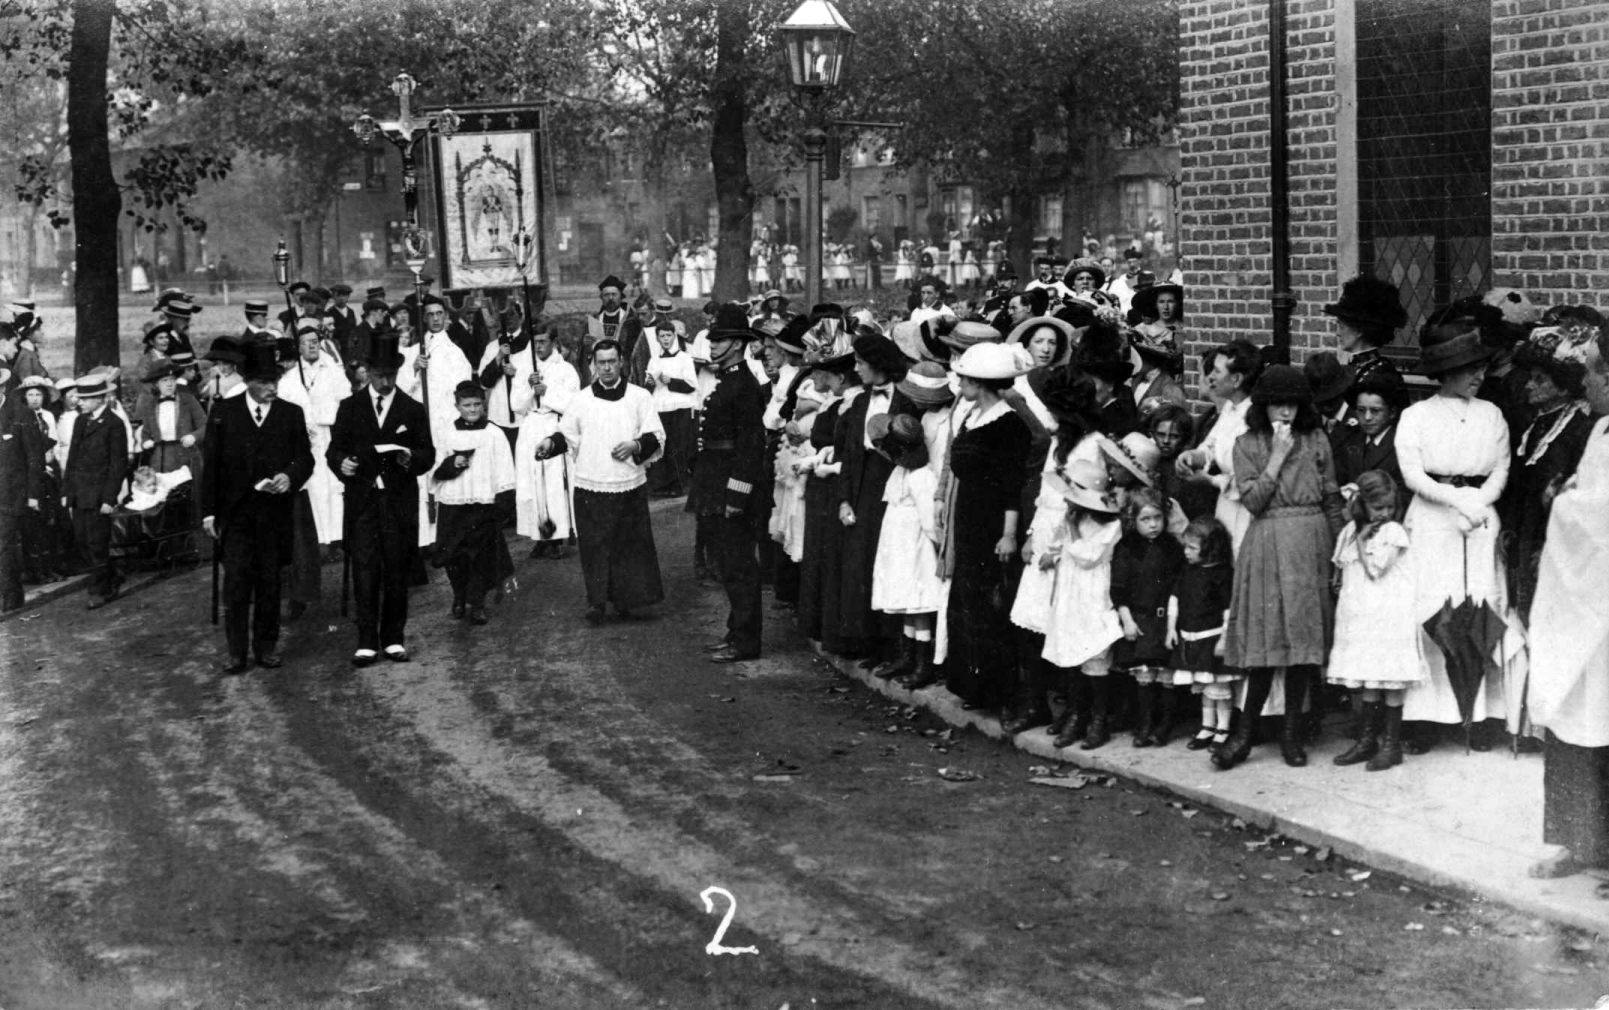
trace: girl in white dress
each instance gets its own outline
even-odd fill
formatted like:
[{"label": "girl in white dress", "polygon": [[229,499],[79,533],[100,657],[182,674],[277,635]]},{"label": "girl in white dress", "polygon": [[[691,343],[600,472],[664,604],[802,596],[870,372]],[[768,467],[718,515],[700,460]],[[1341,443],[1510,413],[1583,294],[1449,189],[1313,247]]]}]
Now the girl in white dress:
[{"label": "girl in white dress", "polygon": [[936,520],[937,476],[929,465],[923,424],[909,414],[892,415],[884,414],[873,417],[866,428],[875,446],[895,463],[882,495],[886,506],[878,539],[873,571],[872,610],[904,618],[898,657],[875,668],[874,675],[885,680],[914,674],[918,650],[933,641],[935,620],[946,585],[939,575]]},{"label": "girl in white dress", "polygon": [[[809,468],[800,466],[816,454],[816,450],[808,439],[796,445],[783,437],[777,456],[774,469],[774,498],[769,530],[773,540],[780,544],[790,560],[798,564],[803,561],[806,514],[805,497]],[[813,423],[816,411],[822,406],[823,397],[812,380],[800,383],[792,423],[808,433]]]},{"label": "girl in white dress", "polygon": [[1338,766],[1367,762],[1367,771],[1384,770],[1400,763],[1402,709],[1405,692],[1426,678],[1415,606],[1415,586],[1410,566],[1401,560],[1410,545],[1407,531],[1397,520],[1397,487],[1385,471],[1370,470],[1357,477],[1357,492],[1347,507],[1351,521],[1341,532],[1332,559],[1341,578],[1334,642],[1329,659],[1327,681],[1361,692],[1363,729],[1353,746],[1333,760]]},{"label": "girl in white dress", "polygon": [[1095,462],[1075,461],[1067,465],[1064,475],[1046,474],[1042,486],[1065,499],[1065,536],[1055,551],[1038,556],[1036,566],[1054,573],[1050,621],[1041,658],[1062,672],[1075,712],[1074,719],[1054,741],[1057,747],[1067,747],[1078,741],[1082,750],[1097,749],[1109,741],[1108,708],[1112,645],[1124,636],[1120,619],[1110,599],[1111,561],[1123,531],[1104,467]]},{"label": "girl in white dress", "polygon": [[962,284],[968,286],[977,286],[981,277],[981,273],[977,259],[972,249],[968,247],[965,251],[962,263],[961,276]]}]

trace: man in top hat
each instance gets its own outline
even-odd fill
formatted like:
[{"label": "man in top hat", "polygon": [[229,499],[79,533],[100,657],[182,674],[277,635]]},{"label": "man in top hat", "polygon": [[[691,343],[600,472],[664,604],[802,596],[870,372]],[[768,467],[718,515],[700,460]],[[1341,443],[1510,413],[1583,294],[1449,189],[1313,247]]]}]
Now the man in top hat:
[{"label": "man in top hat", "polygon": [[239,341],[232,337],[222,336],[214,339],[203,359],[211,363],[211,369],[199,392],[200,397],[209,408],[226,398],[244,394],[245,385],[238,372],[245,359],[243,350]]},{"label": "man in top hat", "polygon": [[300,406],[278,399],[281,367],[275,350],[263,344],[247,349],[242,374],[247,387],[246,395],[220,401],[211,412],[204,442],[203,476],[197,494],[205,531],[219,541],[217,548],[223,568],[223,592],[228,660],[222,671],[229,676],[249,670],[248,650],[259,666],[270,669],[283,665],[277,650],[280,628],[281,569],[293,561],[292,538],[296,495],[312,474],[314,464],[305,416]]},{"label": "man in top hat", "polygon": [[718,381],[705,401],[699,424],[699,450],[687,507],[708,527],[709,545],[729,601],[727,632],[712,649],[711,662],[733,664],[760,656],[762,624],[760,574],[756,548],[756,533],[766,456],[765,397],[744,360],[748,342],[755,336],[740,305],[722,305],[708,335],[711,359]]},{"label": "man in top hat", "polygon": [[526,405],[515,450],[517,533],[535,540],[530,557],[563,559],[565,542],[573,533],[568,457],[562,452],[539,460],[535,447],[558,431],[564,415],[581,388],[578,371],[556,351],[552,331],[545,329],[532,334],[526,355],[531,364],[523,389],[515,389],[515,406]]},{"label": "man in top hat", "polygon": [[[442,298],[427,294],[423,301],[423,331],[419,342],[402,350],[404,364],[397,380],[399,389],[423,404],[430,419],[432,444],[439,444],[448,436],[459,416],[455,404],[454,391],[459,383],[475,377],[469,362],[447,333],[447,308]],[[424,489],[423,513],[419,528],[420,546],[428,546],[434,542],[434,520],[430,513],[428,489]]]},{"label": "man in top hat", "polygon": [[164,319],[146,335],[147,342],[162,346],[155,338],[159,333],[166,338],[167,346],[166,354],[171,355],[181,350],[194,353],[189,336],[193,316],[203,310],[182,294],[167,296],[160,304]]},{"label": "man in top hat", "polygon": [[97,609],[114,599],[121,581],[110,554],[111,520],[128,470],[130,439],[129,426],[109,404],[115,389],[112,372],[103,370],[82,376],[78,384],[81,415],[74,427],[67,468],[62,481],[62,506],[71,510],[75,537],[92,580],[89,591],[89,609]]},{"label": "man in top hat", "polygon": [[408,659],[404,636],[408,610],[408,585],[419,544],[419,480],[431,471],[436,459],[430,421],[421,404],[397,389],[396,379],[405,362],[393,334],[379,334],[367,366],[368,384],[340,403],[324,460],[344,486],[343,544],[351,568],[358,642],[351,664],[361,667],[374,663],[381,654],[398,663]]},{"label": "man in top hat", "polygon": [[1322,312],[1336,318],[1340,349],[1347,357],[1346,361],[1359,381],[1381,371],[1397,372],[1395,365],[1381,354],[1380,348],[1394,341],[1398,329],[1407,322],[1407,314],[1401,303],[1400,292],[1396,285],[1372,275],[1361,274],[1344,282],[1338,302],[1324,305]]},{"label": "man in top hat", "polygon": [[605,618],[606,603],[613,603],[620,618],[629,617],[631,611],[659,602],[664,596],[648,509],[647,467],[661,457],[665,435],[649,391],[625,381],[622,349],[616,341],[603,340],[592,347],[594,382],[573,398],[556,433],[538,443],[535,453],[540,460],[567,451],[573,460],[575,518],[588,605],[586,619],[597,624]]},{"label": "man in top hat", "polygon": [[10,369],[0,366],[0,613],[19,609],[25,603],[22,576],[25,563],[21,531],[25,518],[41,513],[44,492],[45,446],[38,428],[18,393],[5,391],[11,378]]}]

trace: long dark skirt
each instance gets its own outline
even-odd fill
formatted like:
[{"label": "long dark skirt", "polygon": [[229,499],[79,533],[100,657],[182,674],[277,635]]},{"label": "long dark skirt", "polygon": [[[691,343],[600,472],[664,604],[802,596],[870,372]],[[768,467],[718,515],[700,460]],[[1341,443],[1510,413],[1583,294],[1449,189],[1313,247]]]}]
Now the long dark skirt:
[{"label": "long dark skirt", "polygon": [[1580,747],[1566,743],[1549,733],[1546,738],[1544,761],[1544,842],[1567,847],[1577,860],[1591,866],[1609,866],[1609,747],[1599,748]]},{"label": "long dark skirt", "polygon": [[618,610],[636,609],[662,601],[664,594],[648,509],[647,486],[620,493],[605,493],[576,488],[574,492],[575,516],[581,564],[589,605],[613,603]]},{"label": "long dark skirt", "polygon": [[838,604],[841,574],[842,538],[834,501],[836,483],[831,479],[811,476],[806,483],[804,549],[801,562],[797,613],[798,627],[807,638],[821,642],[830,651],[842,651],[842,639],[839,633]]},{"label": "long dark skirt", "polygon": [[857,501],[850,502],[856,518],[855,526],[843,527],[843,543],[839,632],[849,649],[856,651],[871,651],[884,631],[885,621],[871,606],[875,558],[886,505],[882,499],[891,465],[882,456],[874,456],[867,459],[868,476],[862,481]]},{"label": "long dark skirt", "polygon": [[435,564],[446,568],[455,593],[471,605],[478,605],[486,594],[514,573],[513,563],[501,531],[508,511],[496,504],[463,504],[439,506]]},{"label": "long dark skirt", "polygon": [[966,538],[957,536],[957,565],[951,584],[947,622],[949,650],[945,666],[945,686],[965,702],[986,708],[1001,705],[1008,699],[1017,681],[1017,634],[1009,616],[1019,565],[1003,563],[993,555],[991,543],[986,553],[974,553],[978,545],[966,544]]}]

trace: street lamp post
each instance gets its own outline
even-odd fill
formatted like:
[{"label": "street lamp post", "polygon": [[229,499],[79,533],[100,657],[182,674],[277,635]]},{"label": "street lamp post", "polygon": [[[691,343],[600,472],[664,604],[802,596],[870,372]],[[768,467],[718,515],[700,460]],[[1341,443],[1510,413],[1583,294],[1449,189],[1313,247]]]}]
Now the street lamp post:
[{"label": "street lamp post", "polygon": [[288,294],[289,274],[289,261],[290,257],[285,240],[281,239],[278,243],[276,251],[272,254],[275,281],[281,289],[287,305],[294,315],[294,307]]},{"label": "street lamp post", "polygon": [[378,136],[382,136],[396,147],[401,155],[406,221],[403,231],[404,259],[414,275],[416,304],[423,301],[421,272],[430,252],[429,235],[419,224],[418,203],[418,176],[416,148],[433,133],[451,137],[460,126],[460,117],[449,108],[437,114],[415,117],[412,106],[412,96],[416,88],[416,81],[404,71],[393,80],[391,87],[399,102],[399,114],[397,120],[379,121],[365,113],[352,124],[352,131],[366,147]]},{"label": "street lamp post", "polygon": [[803,137],[807,174],[805,208],[805,300],[811,307],[821,301],[822,249],[821,192],[826,136],[823,112],[826,92],[837,86],[852,50],[855,33],[829,0],[805,0],[780,27],[788,59],[791,81],[803,100],[808,120]]}]

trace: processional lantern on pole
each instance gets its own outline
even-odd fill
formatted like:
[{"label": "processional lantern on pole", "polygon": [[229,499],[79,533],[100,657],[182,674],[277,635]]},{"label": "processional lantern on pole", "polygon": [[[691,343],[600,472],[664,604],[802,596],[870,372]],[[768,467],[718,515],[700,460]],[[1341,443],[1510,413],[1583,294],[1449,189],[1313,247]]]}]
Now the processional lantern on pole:
[{"label": "processional lantern on pole", "polygon": [[852,50],[855,33],[829,0],[805,0],[779,28],[788,60],[791,82],[798,93],[809,118],[803,138],[807,168],[805,219],[806,302],[813,305],[821,299],[822,256],[821,186],[826,139],[824,108],[827,91],[838,86]]},{"label": "processional lantern on pole", "polygon": [[288,291],[289,279],[289,264],[290,256],[285,239],[278,240],[276,251],[272,255],[275,281],[280,288],[289,308],[294,309]]},{"label": "processional lantern on pole", "polygon": [[367,147],[380,135],[397,147],[402,159],[402,174],[406,219],[402,233],[405,261],[414,275],[416,302],[422,300],[422,270],[431,253],[432,245],[428,231],[420,225],[418,209],[418,177],[417,146],[434,134],[450,137],[459,129],[460,117],[450,109],[416,116],[413,109],[413,95],[417,88],[417,81],[404,71],[395,77],[390,88],[398,98],[399,112],[397,120],[378,121],[365,112],[352,125],[353,134]]}]

